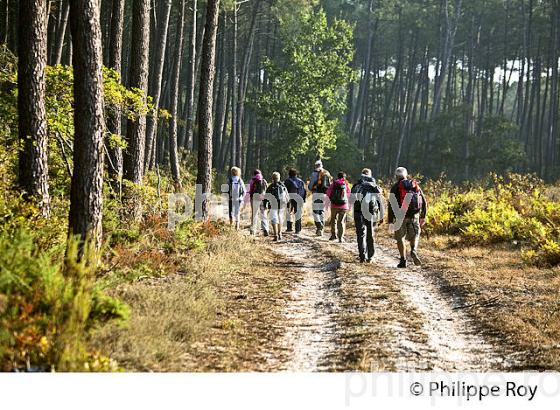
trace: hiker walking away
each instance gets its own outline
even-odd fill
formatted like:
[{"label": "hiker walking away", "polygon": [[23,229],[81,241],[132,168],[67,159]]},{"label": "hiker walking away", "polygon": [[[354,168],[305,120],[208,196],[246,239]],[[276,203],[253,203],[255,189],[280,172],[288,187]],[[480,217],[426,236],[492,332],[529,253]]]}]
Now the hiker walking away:
[{"label": "hiker walking away", "polygon": [[[290,199],[287,206],[287,228],[286,232],[293,232],[294,228],[294,218],[295,220],[295,233],[298,234],[302,231],[302,215],[303,209],[298,209],[298,202],[294,199]],[[298,173],[296,169],[292,168],[289,171],[289,177],[284,182],[285,185],[289,194],[298,194],[305,202],[306,196],[305,183],[298,177]]]},{"label": "hiker walking away", "polygon": [[267,197],[265,198],[266,206],[269,210],[269,219],[271,224],[274,237],[273,241],[278,241],[282,239],[281,226],[283,222],[282,214],[285,213],[288,201],[288,193],[285,185],[280,180],[280,173],[274,172],[272,175],[272,182],[268,187],[266,191]]},{"label": "hiker walking away", "polygon": [[356,199],[354,203],[353,214],[357,236],[357,240],[360,263],[371,263],[375,254],[375,244],[374,237],[376,224],[381,224],[384,218],[384,206],[381,188],[377,185],[376,180],[372,177],[372,173],[370,169],[364,168],[361,173],[361,177],[357,183],[352,187],[352,193]]},{"label": "hiker walking away", "polygon": [[337,238],[340,243],[344,242],[344,237],[346,225],[346,219],[349,208],[349,200],[351,191],[344,172],[339,172],[336,178],[329,187],[326,194],[330,200],[331,216],[331,235],[329,240],[336,240]]},{"label": "hiker walking away", "polygon": [[415,265],[421,265],[421,261],[418,255],[418,247],[421,230],[425,223],[427,208],[427,203],[425,197],[416,180],[408,178],[408,171],[403,166],[396,169],[395,174],[397,181],[392,187],[390,193],[389,223],[396,224],[394,233],[400,255],[400,261],[397,268],[406,268],[407,264],[406,258],[405,239],[410,243],[411,255]]},{"label": "hiker walking away", "polygon": [[309,179],[308,188],[313,195],[313,215],[316,228],[316,236],[323,236],[324,224],[324,212],[325,210],[324,197],[330,185],[331,177],[328,171],[323,168],[322,161],[318,160],[315,164],[315,168]]},{"label": "hiker walking away", "polygon": [[235,229],[239,231],[240,225],[240,217],[241,205],[244,199],[246,192],[245,185],[240,176],[242,171],[237,167],[231,167],[230,174],[227,179],[227,183],[229,187],[228,193],[229,199],[228,206],[229,204],[229,217],[230,225],[235,224]]},{"label": "hiker walking away", "polygon": [[261,229],[264,236],[268,236],[268,220],[265,207],[263,201],[266,190],[268,186],[267,182],[264,178],[261,171],[259,169],[255,169],[249,185],[249,191],[251,203],[251,208],[252,222],[250,231],[251,235],[256,235],[259,217],[261,221]]}]

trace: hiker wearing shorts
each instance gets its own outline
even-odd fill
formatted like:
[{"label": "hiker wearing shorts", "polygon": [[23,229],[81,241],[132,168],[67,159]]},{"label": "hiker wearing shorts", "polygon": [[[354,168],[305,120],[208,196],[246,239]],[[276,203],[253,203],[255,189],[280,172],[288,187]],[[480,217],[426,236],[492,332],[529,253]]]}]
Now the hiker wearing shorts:
[{"label": "hiker wearing shorts", "polygon": [[406,168],[400,167],[396,169],[395,174],[397,181],[392,187],[390,193],[389,223],[395,224],[395,230],[394,234],[397,244],[400,256],[400,261],[397,268],[407,268],[405,240],[409,242],[411,250],[411,256],[416,266],[421,265],[421,261],[418,255],[418,247],[421,230],[424,225],[427,211],[427,203],[423,193],[418,184],[414,179],[409,179]]},{"label": "hiker wearing shorts", "polygon": [[358,249],[360,263],[371,263],[375,254],[375,244],[374,240],[375,228],[377,224],[381,224],[384,218],[384,203],[381,188],[377,185],[376,181],[372,176],[371,169],[365,168],[362,171],[360,180],[352,187],[352,193],[355,197],[353,208],[354,223],[356,228]]},{"label": "hiker wearing shorts", "polygon": [[344,238],[346,223],[347,213],[349,209],[349,200],[351,192],[348,182],[346,180],[346,174],[343,172],[339,172],[337,177],[329,187],[326,194],[330,201],[331,216],[331,235],[329,240],[336,240],[337,238],[340,243],[344,242]]},{"label": "hiker wearing shorts", "polygon": [[324,197],[330,185],[331,177],[328,171],[323,168],[322,161],[318,160],[315,164],[315,168],[309,179],[308,190],[313,194],[313,216],[316,228],[316,236],[323,236],[324,224],[325,226],[324,220],[325,206]]},{"label": "hiker wearing shorts", "polygon": [[245,196],[246,192],[244,183],[240,176],[241,172],[240,168],[236,167],[231,167],[230,174],[227,179],[227,183],[229,188],[228,193],[229,199],[228,203],[229,209],[229,217],[230,225],[235,224],[235,229],[239,231],[240,225],[240,216],[241,206]]},{"label": "hiker wearing shorts", "polygon": [[[286,216],[287,218],[287,228],[286,232],[293,232],[294,226],[295,224],[295,233],[298,234],[302,231],[302,215],[303,209],[300,210],[298,202],[294,199],[290,199],[288,203]],[[296,169],[292,168],[289,171],[289,177],[284,182],[285,185],[289,194],[299,195],[305,202],[306,196],[305,183],[298,177],[298,173]],[[299,211],[300,215],[297,215]]]},{"label": "hiker wearing shorts", "polygon": [[264,178],[261,171],[259,169],[255,169],[249,184],[249,192],[251,204],[252,223],[250,231],[251,235],[256,235],[259,217],[261,221],[261,229],[264,236],[268,236],[268,221],[265,208],[263,203],[264,195],[268,186],[267,182]]},{"label": "hiker wearing shorts", "polygon": [[266,191],[266,196],[265,201],[267,209],[269,209],[269,220],[271,224],[274,237],[273,241],[280,241],[282,237],[281,227],[283,222],[283,215],[286,211],[288,200],[288,193],[286,187],[280,180],[280,175],[277,171],[272,174],[272,182]]}]

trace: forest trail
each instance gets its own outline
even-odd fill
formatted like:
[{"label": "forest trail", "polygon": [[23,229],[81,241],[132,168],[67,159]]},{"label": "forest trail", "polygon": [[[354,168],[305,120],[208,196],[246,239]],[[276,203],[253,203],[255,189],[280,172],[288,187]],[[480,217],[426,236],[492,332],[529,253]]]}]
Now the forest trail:
[{"label": "forest trail", "polygon": [[293,283],[283,310],[283,334],[279,351],[289,352],[276,359],[273,354],[268,360],[272,368],[287,371],[339,371],[350,370],[399,371],[495,371],[509,367],[507,356],[500,347],[488,342],[479,333],[466,312],[460,296],[452,294],[437,278],[435,273],[426,268],[412,267],[396,270],[396,251],[377,245],[375,262],[370,265],[358,264],[356,257],[356,246],[354,240],[342,244],[313,236],[309,230],[300,235],[286,235],[284,240],[269,247],[278,255],[281,264],[290,268],[299,279]]}]

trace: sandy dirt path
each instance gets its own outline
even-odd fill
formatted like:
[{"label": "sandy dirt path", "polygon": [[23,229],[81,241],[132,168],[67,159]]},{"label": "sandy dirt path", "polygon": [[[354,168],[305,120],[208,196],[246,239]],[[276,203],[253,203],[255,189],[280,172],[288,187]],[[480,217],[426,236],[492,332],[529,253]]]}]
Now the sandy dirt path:
[{"label": "sandy dirt path", "polygon": [[278,255],[280,263],[288,266],[297,280],[293,282],[283,310],[283,335],[279,341],[279,351],[289,352],[276,359],[272,353],[268,359],[271,367],[278,370],[295,371],[391,370],[396,371],[485,371],[506,369],[511,363],[499,347],[484,339],[478,332],[464,308],[464,304],[459,295],[453,295],[438,280],[437,275],[425,268],[413,267],[396,270],[396,251],[377,245],[375,263],[366,265],[357,263],[355,241],[341,244],[312,236],[309,230],[299,235],[286,235],[284,241],[270,244],[270,249]]}]

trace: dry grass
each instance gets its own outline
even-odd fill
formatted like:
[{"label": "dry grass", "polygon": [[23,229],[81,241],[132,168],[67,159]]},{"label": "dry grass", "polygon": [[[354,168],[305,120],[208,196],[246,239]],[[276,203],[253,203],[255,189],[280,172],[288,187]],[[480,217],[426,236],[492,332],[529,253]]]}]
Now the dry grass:
[{"label": "dry grass", "polygon": [[234,232],[227,232],[223,236],[212,239],[204,251],[197,252],[184,259],[180,269],[164,277],[144,279],[118,285],[113,293],[130,305],[132,312],[131,319],[126,327],[105,326],[94,335],[91,346],[117,360],[124,369],[132,371],[166,371],[241,370],[258,368],[260,362],[266,361],[261,353],[268,342],[273,343],[277,333],[268,327],[270,317],[276,315],[274,320],[278,320],[281,300],[279,296],[287,282],[281,277],[277,279],[278,273],[268,269],[272,257],[263,246]]},{"label": "dry grass", "polygon": [[529,266],[523,262],[519,250],[508,245],[458,247],[457,241],[450,237],[434,237],[422,243],[422,251],[425,256],[428,267],[440,273],[452,292],[463,295],[466,302],[464,309],[474,317],[487,336],[508,346],[513,354],[517,355],[518,369],[560,369],[560,268],[545,269]]}]

